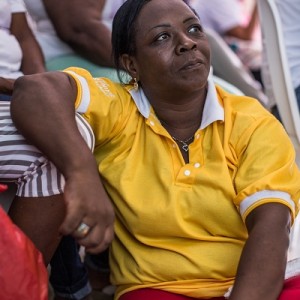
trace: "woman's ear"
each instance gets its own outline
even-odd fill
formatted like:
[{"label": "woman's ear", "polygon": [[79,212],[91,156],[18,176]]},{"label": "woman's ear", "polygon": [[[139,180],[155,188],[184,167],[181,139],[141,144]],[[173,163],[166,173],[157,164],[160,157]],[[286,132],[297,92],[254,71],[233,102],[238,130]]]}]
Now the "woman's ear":
[{"label": "woman's ear", "polygon": [[136,65],[136,63],[135,59],[131,56],[127,54],[123,54],[121,58],[121,62],[124,69],[129,73],[132,78],[138,78],[138,73]]}]

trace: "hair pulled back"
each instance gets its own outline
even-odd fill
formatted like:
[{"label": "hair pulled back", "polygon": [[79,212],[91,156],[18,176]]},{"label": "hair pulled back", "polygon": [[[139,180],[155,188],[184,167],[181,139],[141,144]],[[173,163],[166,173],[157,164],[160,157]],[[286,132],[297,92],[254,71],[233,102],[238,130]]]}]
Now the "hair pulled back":
[{"label": "hair pulled back", "polygon": [[[136,31],[137,33],[136,23],[139,15],[142,9],[150,0],[126,0],[123,4],[118,10],[113,20],[112,31],[112,49],[114,62],[118,73],[119,78],[122,83],[123,80],[121,74],[123,67],[121,61],[121,57],[123,54],[134,55],[136,54]],[[188,0],[183,0],[187,4],[188,6]]]}]

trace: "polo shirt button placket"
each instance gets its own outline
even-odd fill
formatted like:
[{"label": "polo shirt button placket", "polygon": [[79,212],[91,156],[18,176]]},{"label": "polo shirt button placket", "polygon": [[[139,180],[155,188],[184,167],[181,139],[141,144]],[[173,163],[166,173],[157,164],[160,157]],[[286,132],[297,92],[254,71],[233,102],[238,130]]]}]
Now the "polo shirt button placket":
[{"label": "polo shirt button placket", "polygon": [[191,175],[191,171],[189,170],[185,170],[184,173],[185,176],[190,176]]},{"label": "polo shirt button placket", "polygon": [[199,163],[195,163],[194,166],[196,168],[200,168],[201,164]]}]

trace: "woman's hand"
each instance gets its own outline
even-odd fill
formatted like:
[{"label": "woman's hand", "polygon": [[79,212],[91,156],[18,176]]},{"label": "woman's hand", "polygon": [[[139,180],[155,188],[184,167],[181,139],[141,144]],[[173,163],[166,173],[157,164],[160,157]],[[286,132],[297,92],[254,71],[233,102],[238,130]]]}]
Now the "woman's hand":
[{"label": "woman's hand", "polygon": [[[95,253],[100,252],[107,248],[113,239],[114,232],[113,228],[114,218],[114,211],[111,202],[102,185],[97,168],[90,166],[84,166],[77,172],[73,172],[71,176],[67,178],[65,187],[64,196],[66,207],[66,217],[59,231],[63,234],[70,234],[77,239],[79,244],[85,247],[88,252]],[[87,224],[89,228],[86,234],[80,233],[77,229],[81,223]]]}]

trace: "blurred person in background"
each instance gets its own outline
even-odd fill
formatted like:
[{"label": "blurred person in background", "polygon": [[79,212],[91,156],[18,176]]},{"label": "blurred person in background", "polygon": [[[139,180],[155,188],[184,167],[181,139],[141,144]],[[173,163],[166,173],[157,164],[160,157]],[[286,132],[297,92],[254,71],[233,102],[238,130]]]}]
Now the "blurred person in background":
[{"label": "blurred person in background", "polygon": [[262,53],[262,48],[259,29],[259,22],[257,7],[257,5],[254,1],[249,14],[249,5],[246,1],[232,0],[212,0],[208,1],[204,0],[191,0],[190,3],[199,15],[204,28],[210,28],[223,37],[232,50],[236,53],[243,63],[251,72],[256,80],[262,83],[261,75]]},{"label": "blurred person in background", "polygon": [[11,95],[15,79],[24,74],[31,74],[45,71],[44,59],[40,48],[28,24],[26,14],[26,9],[23,0],[1,0],[0,3],[0,100],[9,100]]},{"label": "blurred person in background", "polygon": [[47,69],[52,70],[63,69],[70,66],[75,66],[87,68],[94,76],[107,76],[117,81],[119,80],[113,68],[114,66],[111,53],[111,26],[113,17],[117,10],[124,0],[116,0],[112,1],[100,0],[66,0],[62,1],[58,0],[25,0],[28,11],[35,24],[34,33],[41,47],[45,57]]},{"label": "blurred person in background", "polygon": [[[300,12],[300,0],[274,0],[274,2],[277,7],[281,22],[282,28],[282,33],[288,65],[290,72],[293,87],[294,87],[296,97],[299,109],[300,109],[300,24],[299,20]],[[272,84],[269,72],[268,64],[275,63],[277,62],[271,62],[266,59],[263,60],[262,69],[263,80],[266,92],[270,100],[273,104],[272,112],[277,118],[281,119],[277,106],[275,102]]]}]

